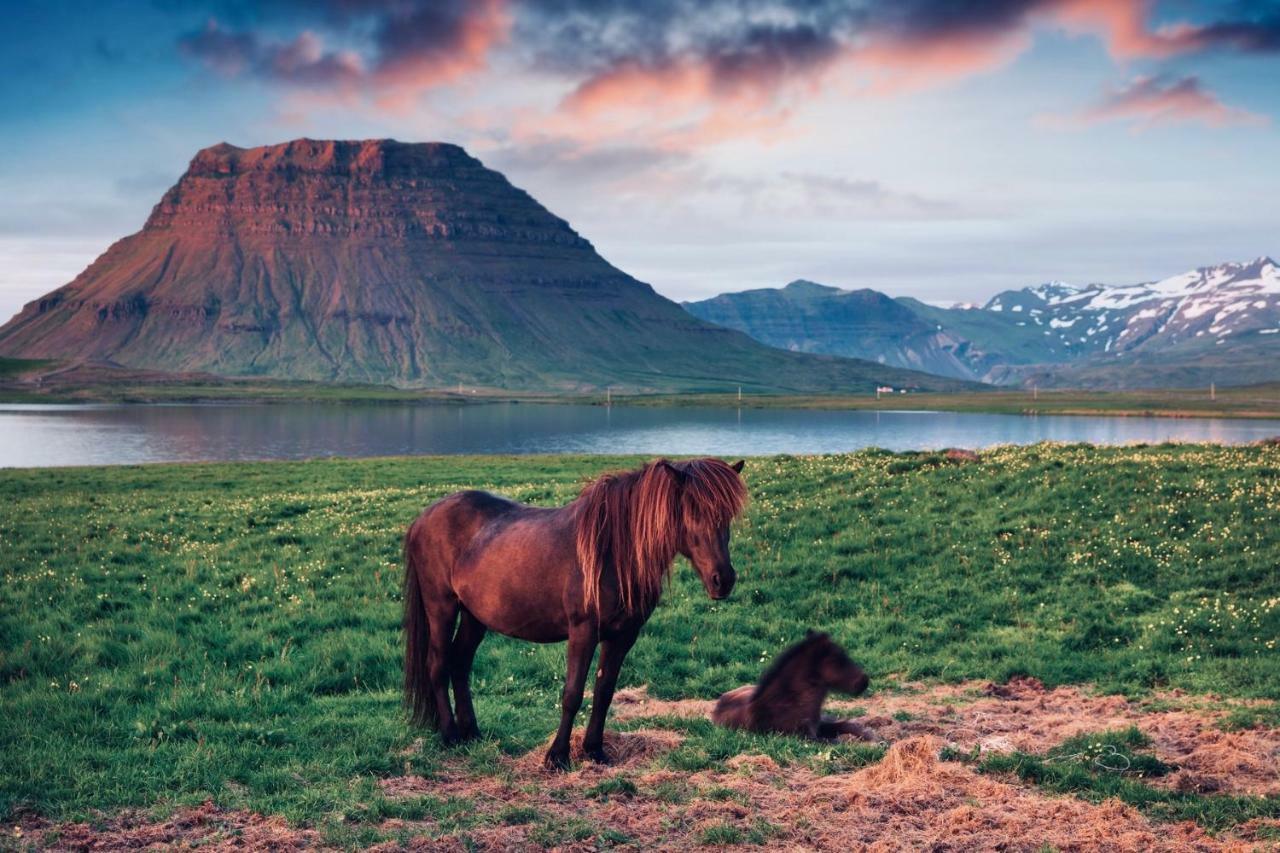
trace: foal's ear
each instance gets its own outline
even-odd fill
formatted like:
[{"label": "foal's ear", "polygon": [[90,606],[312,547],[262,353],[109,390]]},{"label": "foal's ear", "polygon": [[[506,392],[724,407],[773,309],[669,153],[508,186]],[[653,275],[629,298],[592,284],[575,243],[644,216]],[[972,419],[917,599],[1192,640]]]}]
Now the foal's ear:
[{"label": "foal's ear", "polygon": [[740,473],[743,469],[744,465],[744,460],[739,460],[730,466],[736,473]]}]

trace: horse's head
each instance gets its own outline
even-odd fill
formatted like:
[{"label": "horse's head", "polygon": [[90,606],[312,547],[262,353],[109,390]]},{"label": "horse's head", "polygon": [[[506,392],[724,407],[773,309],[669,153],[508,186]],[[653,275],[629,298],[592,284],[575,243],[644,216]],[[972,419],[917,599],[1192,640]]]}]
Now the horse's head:
[{"label": "horse's head", "polygon": [[717,600],[728,597],[735,584],[736,573],[731,561],[729,547],[731,522],[741,511],[746,500],[746,490],[739,476],[744,464],[741,460],[731,465],[718,460],[708,458],[676,462],[662,462],[674,472],[679,485],[681,520],[677,551],[688,559],[698,574],[710,598]]},{"label": "horse's head", "polygon": [[862,694],[869,687],[869,678],[858,664],[851,660],[842,647],[830,639],[828,634],[809,631],[806,636],[806,643],[813,645],[817,676],[823,685],[830,689],[854,696]]}]

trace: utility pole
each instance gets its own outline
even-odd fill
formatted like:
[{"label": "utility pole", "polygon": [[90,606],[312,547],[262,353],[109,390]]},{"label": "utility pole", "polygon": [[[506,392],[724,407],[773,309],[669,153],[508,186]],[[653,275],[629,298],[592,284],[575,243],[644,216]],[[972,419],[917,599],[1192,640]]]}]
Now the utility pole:
[{"label": "utility pole", "polygon": [[1216,401],[1216,386],[1214,382],[1211,382],[1210,391],[1210,397],[1211,401]]},{"label": "utility pole", "polygon": [[737,400],[740,404],[742,400],[742,387],[738,385],[737,394]]},{"label": "utility pole", "polygon": [[606,406],[611,408],[611,388],[607,386],[606,391]]},{"label": "utility pole", "polygon": [[1038,400],[1038,385],[1033,384],[1033,400]]}]

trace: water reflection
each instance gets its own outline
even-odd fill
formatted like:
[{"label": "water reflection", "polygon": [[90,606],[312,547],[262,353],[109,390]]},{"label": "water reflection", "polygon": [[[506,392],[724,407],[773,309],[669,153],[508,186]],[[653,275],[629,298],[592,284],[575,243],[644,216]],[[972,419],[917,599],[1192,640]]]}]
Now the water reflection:
[{"label": "water reflection", "polygon": [[1023,444],[1045,440],[1115,444],[1172,440],[1239,444],[1280,433],[1279,420],[1190,419],[1033,416],[907,411],[832,411],[690,408],[644,408],[525,404],[453,405],[294,405],[53,406],[49,405],[0,405],[0,467],[213,460],[298,459],[317,457],[482,453],[588,453],[755,454],[840,452],[873,445],[896,450]]}]

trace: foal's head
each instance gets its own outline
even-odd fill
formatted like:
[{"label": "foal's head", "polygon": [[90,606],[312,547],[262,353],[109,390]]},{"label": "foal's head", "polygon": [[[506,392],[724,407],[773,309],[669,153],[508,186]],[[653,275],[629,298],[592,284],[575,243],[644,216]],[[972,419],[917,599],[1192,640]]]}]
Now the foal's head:
[{"label": "foal's head", "polygon": [[855,696],[859,695],[865,691],[869,685],[869,678],[858,664],[851,659],[840,645],[831,640],[830,636],[824,632],[820,633],[809,630],[803,643],[807,651],[813,676],[817,682],[828,689]]}]

